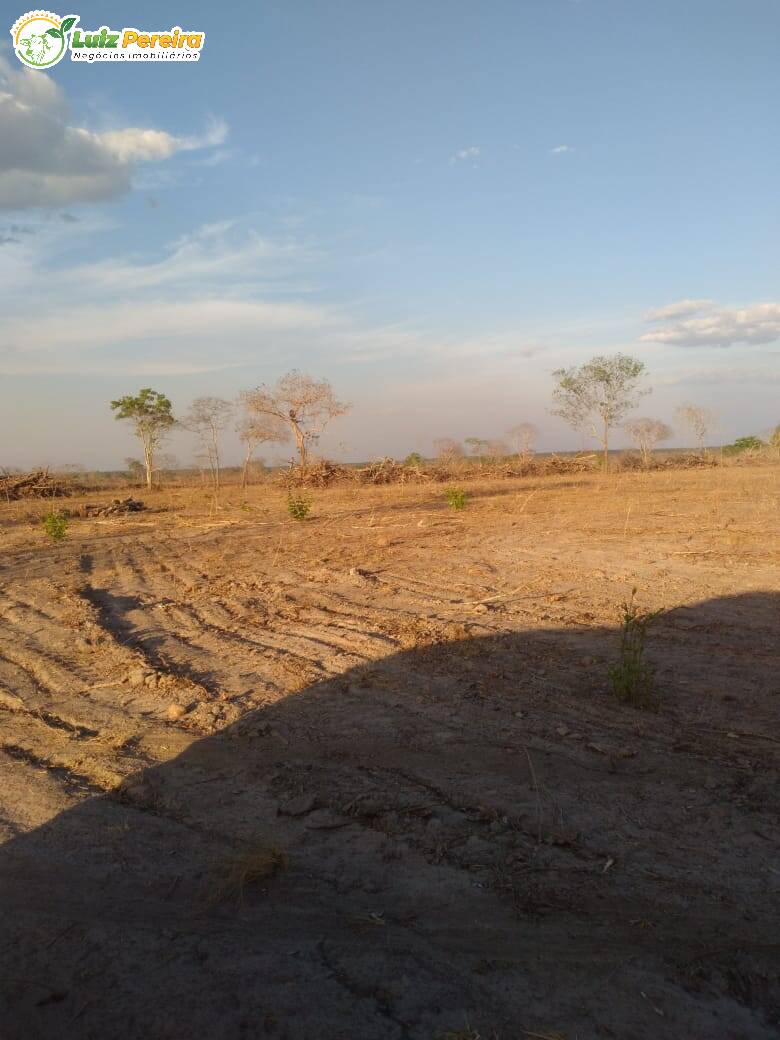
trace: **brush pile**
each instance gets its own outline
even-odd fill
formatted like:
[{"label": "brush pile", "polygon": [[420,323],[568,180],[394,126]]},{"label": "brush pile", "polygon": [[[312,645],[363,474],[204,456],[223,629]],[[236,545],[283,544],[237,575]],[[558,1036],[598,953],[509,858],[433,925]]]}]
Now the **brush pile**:
[{"label": "brush pile", "polygon": [[367,466],[354,470],[355,476],[361,484],[384,485],[403,483],[415,480],[423,480],[430,479],[420,466],[407,466],[389,457],[384,457],[371,463]]},{"label": "brush pile", "polygon": [[110,517],[124,515],[142,511],[146,508],[144,503],[130,496],[123,499],[115,498],[108,506],[87,506],[85,511],[87,516],[98,517]]},{"label": "brush pile", "polygon": [[273,482],[287,490],[302,488],[325,488],[335,484],[344,485],[350,483],[379,486],[412,483],[436,483],[479,478],[484,479],[499,479],[524,476],[541,476],[592,472],[598,468],[598,458],[594,455],[561,456],[554,455],[543,457],[522,457],[491,463],[482,463],[463,459],[451,461],[433,461],[410,465],[385,457],[374,461],[363,467],[349,466],[319,460],[305,467],[293,466],[275,476]]},{"label": "brush pile", "polygon": [[355,471],[348,467],[322,459],[306,466],[291,466],[276,476],[274,482],[288,490],[299,488],[326,488],[337,482],[344,482],[350,478]]},{"label": "brush pile", "polygon": [[73,493],[73,488],[61,478],[50,475],[47,469],[40,469],[24,474],[0,474],[0,501],[15,501],[23,499],[46,498],[57,498],[66,497]]}]

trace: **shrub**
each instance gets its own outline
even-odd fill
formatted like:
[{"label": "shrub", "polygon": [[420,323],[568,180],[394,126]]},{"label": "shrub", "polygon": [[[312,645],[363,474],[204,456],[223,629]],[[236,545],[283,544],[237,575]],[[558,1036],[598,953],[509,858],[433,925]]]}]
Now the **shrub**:
[{"label": "shrub", "polygon": [[765,447],[764,441],[757,437],[752,435],[736,439],[732,444],[723,447],[724,454],[731,455],[735,455],[750,451],[758,451]]},{"label": "shrub", "polygon": [[622,604],[623,618],[621,633],[620,656],[618,663],[611,668],[609,673],[613,692],[617,699],[638,707],[653,708],[657,706],[654,682],[654,669],[644,660],[645,646],[648,627],[663,611],[641,612],[635,601],[636,589],[632,589],[630,600]]},{"label": "shrub", "polygon": [[421,454],[415,451],[410,453],[403,461],[403,465],[418,467],[424,464],[424,460]]},{"label": "shrub", "polygon": [[310,513],[312,504],[311,499],[299,493],[291,493],[288,495],[287,506],[288,512],[292,518],[298,521],[304,521]]},{"label": "shrub", "polygon": [[446,488],[445,495],[448,505],[455,510],[461,510],[465,508],[467,497],[466,493],[462,488],[454,487]]},{"label": "shrub", "polygon": [[52,510],[43,517],[42,525],[46,534],[50,540],[56,543],[64,539],[67,530],[68,522],[67,517],[61,512]]}]

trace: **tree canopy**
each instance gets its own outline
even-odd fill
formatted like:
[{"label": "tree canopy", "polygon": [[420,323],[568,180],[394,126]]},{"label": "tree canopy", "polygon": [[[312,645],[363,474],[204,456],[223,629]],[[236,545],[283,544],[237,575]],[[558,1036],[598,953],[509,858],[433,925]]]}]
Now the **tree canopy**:
[{"label": "tree canopy", "polygon": [[609,430],[619,424],[636,405],[639,399],[650,391],[641,387],[639,382],[645,371],[645,363],[627,355],[619,353],[612,356],[599,355],[582,365],[558,370],[552,373],[557,385],[553,392],[554,406],[552,413],[559,416],[576,429],[583,429],[590,421],[592,433],[603,445],[605,469],[609,464]]},{"label": "tree canopy", "polygon": [[135,395],[126,395],[111,402],[111,408],[117,420],[127,420],[133,425],[135,434],[141,441],[143,446],[147,488],[152,488],[155,452],[165,435],[175,424],[171,402],[165,395],[150,388],[143,388]]}]

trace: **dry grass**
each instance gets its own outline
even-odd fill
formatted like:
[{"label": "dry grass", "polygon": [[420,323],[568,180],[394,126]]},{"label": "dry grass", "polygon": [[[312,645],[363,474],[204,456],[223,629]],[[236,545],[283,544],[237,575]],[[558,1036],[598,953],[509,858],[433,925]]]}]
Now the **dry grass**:
[{"label": "dry grass", "polygon": [[289,863],[289,858],[285,851],[277,845],[260,842],[250,847],[232,854],[215,870],[211,889],[207,892],[207,902],[212,903],[235,902],[243,903],[247,888],[258,886],[287,870]]}]

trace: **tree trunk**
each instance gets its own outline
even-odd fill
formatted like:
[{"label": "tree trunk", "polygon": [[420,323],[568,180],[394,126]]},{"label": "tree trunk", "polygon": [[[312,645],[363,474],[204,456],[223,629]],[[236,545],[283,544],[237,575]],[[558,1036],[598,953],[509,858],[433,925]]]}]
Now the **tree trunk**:
[{"label": "tree trunk", "polygon": [[144,445],[144,455],[146,474],[146,482],[148,490],[152,491],[153,481],[153,450],[151,445]]},{"label": "tree trunk", "polygon": [[300,464],[301,468],[305,468],[306,464],[306,444],[303,432],[297,423],[293,421],[292,424],[300,457]]},{"label": "tree trunk", "polygon": [[242,473],[241,489],[245,490],[247,485],[248,477],[248,470],[251,459],[252,451],[251,446],[246,453]]},{"label": "tree trunk", "polygon": [[609,423],[604,419],[604,432],[603,436],[604,456],[604,467],[605,473],[609,471]]},{"label": "tree trunk", "polygon": [[214,476],[215,490],[220,491],[220,461],[217,434],[216,430],[212,430],[212,435],[214,463]]}]

